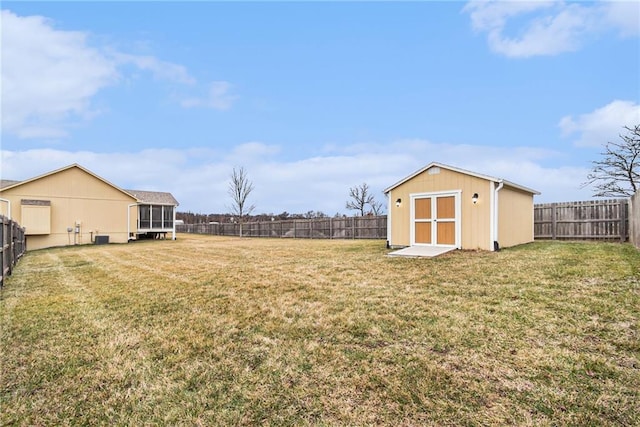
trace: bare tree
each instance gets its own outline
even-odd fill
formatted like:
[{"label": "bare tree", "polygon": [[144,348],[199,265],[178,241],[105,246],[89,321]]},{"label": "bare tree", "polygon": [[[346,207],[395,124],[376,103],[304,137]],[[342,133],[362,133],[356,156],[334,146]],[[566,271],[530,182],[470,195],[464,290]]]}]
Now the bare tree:
[{"label": "bare tree", "polygon": [[244,216],[249,215],[255,209],[255,205],[247,205],[247,199],[249,195],[254,189],[253,184],[248,178],[247,173],[243,167],[237,169],[234,167],[229,185],[228,192],[232,199],[232,204],[231,209],[232,213],[238,217],[239,229],[239,234],[242,238],[242,226]]},{"label": "bare tree", "polygon": [[373,215],[378,216],[382,215],[384,211],[384,205],[383,203],[376,200],[374,200],[370,203],[371,209],[371,211]]},{"label": "bare tree", "polygon": [[594,184],[594,197],[626,197],[631,196],[640,189],[640,124],[633,127],[624,126],[627,131],[626,135],[620,134],[621,142],[608,142],[605,146],[605,152],[601,153],[604,159],[592,162],[593,168],[587,176],[587,180],[582,187]]},{"label": "bare tree", "polygon": [[368,184],[364,183],[363,184],[352,187],[349,190],[349,199],[346,204],[346,208],[350,210],[355,210],[359,212],[360,216],[364,216],[366,206],[374,202],[374,196],[370,192]]}]

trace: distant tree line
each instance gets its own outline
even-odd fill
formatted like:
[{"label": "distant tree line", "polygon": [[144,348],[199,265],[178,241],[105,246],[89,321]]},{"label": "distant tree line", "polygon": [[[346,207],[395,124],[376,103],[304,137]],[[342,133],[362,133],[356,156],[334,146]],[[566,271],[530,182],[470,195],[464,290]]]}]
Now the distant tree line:
[{"label": "distant tree line", "polygon": [[[277,214],[270,213],[266,214],[244,215],[243,222],[256,222],[276,220],[308,219],[313,218],[328,218],[328,215],[320,211],[314,211],[312,210],[302,214],[284,212]],[[219,213],[209,214],[195,213],[189,211],[185,212],[176,212],[176,219],[184,221],[185,224],[194,224],[214,222],[225,223],[237,222],[237,218],[232,214],[228,213],[220,214]],[[337,213],[332,217],[342,217],[342,214]]]}]

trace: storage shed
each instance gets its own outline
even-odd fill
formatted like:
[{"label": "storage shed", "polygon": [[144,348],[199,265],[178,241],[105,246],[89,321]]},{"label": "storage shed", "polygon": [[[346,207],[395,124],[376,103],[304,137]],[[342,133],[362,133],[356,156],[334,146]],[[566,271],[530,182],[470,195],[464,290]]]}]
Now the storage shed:
[{"label": "storage shed", "polygon": [[433,162],[384,190],[388,198],[388,243],[391,248],[408,247],[443,249],[467,249],[496,250],[500,247],[507,247],[534,241],[533,209],[533,197],[540,192],[503,179],[477,173],[439,163]]}]

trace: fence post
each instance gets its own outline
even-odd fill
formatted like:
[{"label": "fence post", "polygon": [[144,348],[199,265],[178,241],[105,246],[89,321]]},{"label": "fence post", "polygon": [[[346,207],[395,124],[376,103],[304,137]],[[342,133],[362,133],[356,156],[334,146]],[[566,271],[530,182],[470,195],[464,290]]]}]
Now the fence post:
[{"label": "fence post", "polygon": [[0,216],[0,253],[1,257],[0,264],[0,287],[2,287],[4,283],[4,276],[5,246],[5,218],[2,216]]},{"label": "fence post", "polygon": [[12,273],[15,256],[14,245],[14,229],[13,224],[10,220],[9,225],[9,251],[11,258],[11,259],[8,265],[8,275],[11,275]]},{"label": "fence post", "polygon": [[626,234],[627,226],[627,200],[625,199],[620,199],[620,240],[621,242],[625,242],[627,233]]},{"label": "fence post", "polygon": [[24,234],[25,230],[19,226],[19,224],[1,215],[0,216],[0,288],[4,286],[4,280],[12,274],[13,269],[26,250],[26,240]]},{"label": "fence post", "polygon": [[640,191],[636,191],[634,195],[629,198],[628,216],[629,232],[629,241],[636,247],[640,250]]},{"label": "fence post", "polygon": [[333,239],[333,219],[331,216],[329,219],[329,238],[332,239]]},{"label": "fence post", "polygon": [[552,203],[551,209],[552,229],[552,240],[556,240],[557,236],[557,232],[556,209],[556,203]]},{"label": "fence post", "polygon": [[355,237],[356,229],[355,225],[356,221],[356,217],[355,216],[351,218],[352,222],[352,239],[353,239],[357,238]]}]

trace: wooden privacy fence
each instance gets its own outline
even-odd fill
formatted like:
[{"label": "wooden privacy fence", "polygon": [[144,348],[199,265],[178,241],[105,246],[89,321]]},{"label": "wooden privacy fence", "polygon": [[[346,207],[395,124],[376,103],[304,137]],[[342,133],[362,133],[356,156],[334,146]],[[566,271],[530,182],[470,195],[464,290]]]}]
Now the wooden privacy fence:
[{"label": "wooden privacy fence", "polygon": [[14,266],[22,256],[26,250],[25,230],[19,226],[16,222],[0,215],[0,219],[1,225],[0,229],[1,255],[1,266],[0,287],[4,286],[4,279],[11,275]]},{"label": "wooden privacy fence", "polygon": [[[280,220],[243,223],[242,228],[242,235],[249,237],[268,237],[326,239],[385,239],[387,234],[387,216],[365,216],[363,217],[346,217],[324,218]],[[240,230],[239,224],[233,223],[214,223],[210,224],[188,224],[176,225],[176,232],[229,236],[239,236]]]},{"label": "wooden privacy fence", "polygon": [[640,190],[633,195],[630,200],[629,213],[629,238],[630,242],[640,249]]},{"label": "wooden privacy fence", "polygon": [[[636,195],[632,204],[628,199],[617,199],[538,204],[534,205],[534,239],[591,240],[616,240],[624,242],[629,239],[640,247],[640,196]],[[243,236],[255,237],[307,238],[328,239],[387,239],[387,216],[366,216],[364,217],[345,217],[283,220],[243,223]],[[214,223],[210,224],[188,224],[176,225],[176,232],[230,236],[239,236],[239,224],[231,223]]]},{"label": "wooden privacy fence", "polygon": [[599,200],[571,202],[538,204],[534,205],[534,235],[536,239],[607,240],[618,240],[622,242],[626,241],[628,237],[629,199],[610,199],[608,200]]}]

